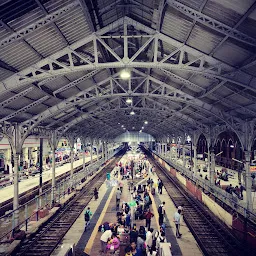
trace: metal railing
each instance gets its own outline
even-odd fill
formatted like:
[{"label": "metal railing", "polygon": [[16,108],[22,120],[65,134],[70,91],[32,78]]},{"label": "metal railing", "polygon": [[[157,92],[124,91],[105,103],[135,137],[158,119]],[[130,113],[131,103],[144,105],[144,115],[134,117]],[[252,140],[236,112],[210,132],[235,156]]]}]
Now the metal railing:
[{"label": "metal railing", "polygon": [[[28,232],[29,222],[32,221],[38,221],[40,218],[40,210],[44,210],[48,211],[52,205],[52,188],[46,190],[41,194],[30,200],[24,204],[19,206],[16,210],[9,211],[9,212],[0,218],[0,242],[8,241],[13,237],[14,231],[18,229],[22,229]],[[101,159],[89,165],[82,170],[77,172],[71,177],[69,176],[57,182],[54,188],[54,199],[53,201],[57,204],[61,202],[61,199],[65,199],[66,196],[71,192],[71,188],[76,189],[80,185],[90,176],[96,171],[106,162],[102,158]],[[123,148],[117,148],[113,153],[108,156],[110,160],[116,153]],[[19,223],[15,226],[15,216],[17,213],[19,216]]]},{"label": "metal railing", "polygon": [[153,151],[150,151],[153,153],[175,169],[187,178],[192,181],[198,187],[202,188],[203,192],[209,193],[219,200],[223,203],[230,207],[234,212],[237,212],[246,218],[251,220],[252,222],[256,223],[256,214],[250,211],[240,204],[238,198],[228,193],[224,190],[214,185],[212,187],[208,180],[205,180],[200,177],[196,177],[193,172],[182,166],[175,163],[168,158],[164,156],[160,156],[160,155]]}]

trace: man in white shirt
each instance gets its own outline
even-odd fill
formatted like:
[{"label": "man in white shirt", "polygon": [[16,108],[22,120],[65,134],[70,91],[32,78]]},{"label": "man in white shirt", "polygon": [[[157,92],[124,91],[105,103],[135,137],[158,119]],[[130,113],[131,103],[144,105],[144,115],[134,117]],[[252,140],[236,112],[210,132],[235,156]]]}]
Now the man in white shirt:
[{"label": "man in white shirt", "polygon": [[150,250],[152,246],[153,238],[153,230],[154,232],[153,228],[151,228],[147,231],[146,236],[146,240],[145,242],[147,246],[147,250]]},{"label": "man in white shirt", "polygon": [[163,231],[162,230],[156,240],[156,246],[157,250],[159,250],[160,244],[161,243],[167,243],[167,240],[165,236],[165,232]]},{"label": "man in white shirt", "polygon": [[101,242],[101,251],[104,253],[106,253],[107,249],[108,240],[110,240],[112,235],[112,231],[110,230],[106,230],[101,236],[100,240]]},{"label": "man in white shirt", "polygon": [[184,208],[184,204],[181,204],[180,207],[179,205],[177,209],[180,210],[181,210],[180,216],[181,214],[180,218],[181,216],[180,223],[181,223],[183,219],[184,211],[183,212]]},{"label": "man in white shirt", "polygon": [[181,235],[179,231],[180,225],[181,211],[182,210],[177,210],[179,211],[175,212],[174,217],[174,221],[176,228],[176,237],[179,238],[180,238],[182,234]]}]

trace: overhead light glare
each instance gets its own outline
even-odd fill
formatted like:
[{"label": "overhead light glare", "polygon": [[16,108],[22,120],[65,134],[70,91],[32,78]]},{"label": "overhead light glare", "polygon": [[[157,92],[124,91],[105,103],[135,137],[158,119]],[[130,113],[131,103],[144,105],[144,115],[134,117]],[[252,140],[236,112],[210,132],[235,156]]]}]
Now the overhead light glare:
[{"label": "overhead light glare", "polygon": [[144,129],[144,127],[141,128]]},{"label": "overhead light glare", "polygon": [[120,78],[124,80],[128,79],[132,76],[131,75],[129,71],[130,70],[124,69],[123,69],[120,74]]},{"label": "overhead light glare", "polygon": [[136,112],[132,111],[131,110],[130,115],[135,115],[135,113]]},{"label": "overhead light glare", "polygon": [[124,127],[124,125],[121,125],[121,127]]},{"label": "overhead light glare", "polygon": [[138,132],[141,133],[143,131],[141,130]]},{"label": "overhead light glare", "polygon": [[135,127],[132,127],[132,129],[135,129]]},{"label": "overhead light glare", "polygon": [[145,121],[144,124],[148,124],[148,121]]},{"label": "overhead light glare", "polygon": [[127,98],[126,100],[126,104],[127,103],[131,104],[133,102],[131,98]]}]

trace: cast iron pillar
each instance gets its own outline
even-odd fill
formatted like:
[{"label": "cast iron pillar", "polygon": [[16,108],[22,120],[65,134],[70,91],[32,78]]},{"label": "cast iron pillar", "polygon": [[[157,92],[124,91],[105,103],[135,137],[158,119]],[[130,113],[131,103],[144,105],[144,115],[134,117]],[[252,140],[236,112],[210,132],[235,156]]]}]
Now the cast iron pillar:
[{"label": "cast iron pillar", "polygon": [[210,173],[209,171],[210,177],[210,182],[211,186],[215,185],[215,178],[214,180],[215,172],[215,156],[214,149],[212,146],[210,149],[209,165],[210,167],[209,169]]},{"label": "cast iron pillar", "polygon": [[194,154],[194,165],[193,170],[195,173],[196,176],[197,172],[197,146],[193,146]]},{"label": "cast iron pillar", "polygon": [[252,179],[250,169],[250,160],[251,152],[249,151],[244,151],[245,155],[245,162],[246,180],[246,187],[247,209],[250,211],[254,210],[253,209],[252,196],[251,190],[252,192]]}]

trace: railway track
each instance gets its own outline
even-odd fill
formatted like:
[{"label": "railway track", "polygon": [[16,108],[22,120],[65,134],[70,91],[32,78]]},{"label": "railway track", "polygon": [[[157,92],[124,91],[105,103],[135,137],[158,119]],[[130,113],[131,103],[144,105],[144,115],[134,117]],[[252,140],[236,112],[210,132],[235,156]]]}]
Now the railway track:
[{"label": "railway track", "polygon": [[[22,205],[34,198],[34,197],[38,195],[39,191],[39,189],[37,188],[31,188],[31,189],[27,191],[22,193],[19,198],[19,202],[21,206]],[[4,202],[0,203],[0,217],[4,215],[7,211],[12,210],[13,206],[13,198],[9,199]],[[62,181],[62,180],[66,178],[70,175],[70,171],[68,171],[56,177],[56,183],[58,183]],[[51,187],[51,180],[50,180],[43,183],[43,192]],[[84,168],[81,166],[74,168],[74,173],[76,173],[82,170]],[[88,166],[90,163],[91,162],[87,162],[84,166]],[[92,161],[95,162],[96,160]],[[0,191],[1,193],[1,189]]]},{"label": "railway track", "polygon": [[222,223],[203,205],[190,194],[190,192],[186,191],[176,178],[172,177],[171,174],[149,155],[150,159],[156,167],[156,172],[159,178],[163,181],[165,189],[177,208],[178,206],[184,204],[184,220],[198,243],[204,255],[209,256],[240,256],[253,255],[232,233],[230,229]]},{"label": "railway track", "polygon": [[93,193],[94,187],[98,188],[102,185],[106,178],[106,173],[110,171],[114,168],[116,162],[122,157],[126,150],[121,150],[111,162],[99,173],[90,181],[84,187],[79,194],[78,193],[72,201],[71,201],[58,212],[58,214],[51,219],[30,239],[24,241],[21,245],[20,249],[13,254],[14,255],[21,256],[25,255],[30,256],[49,256],[54,250],[70,228],[76,220],[80,215],[83,210],[93,197]]}]

